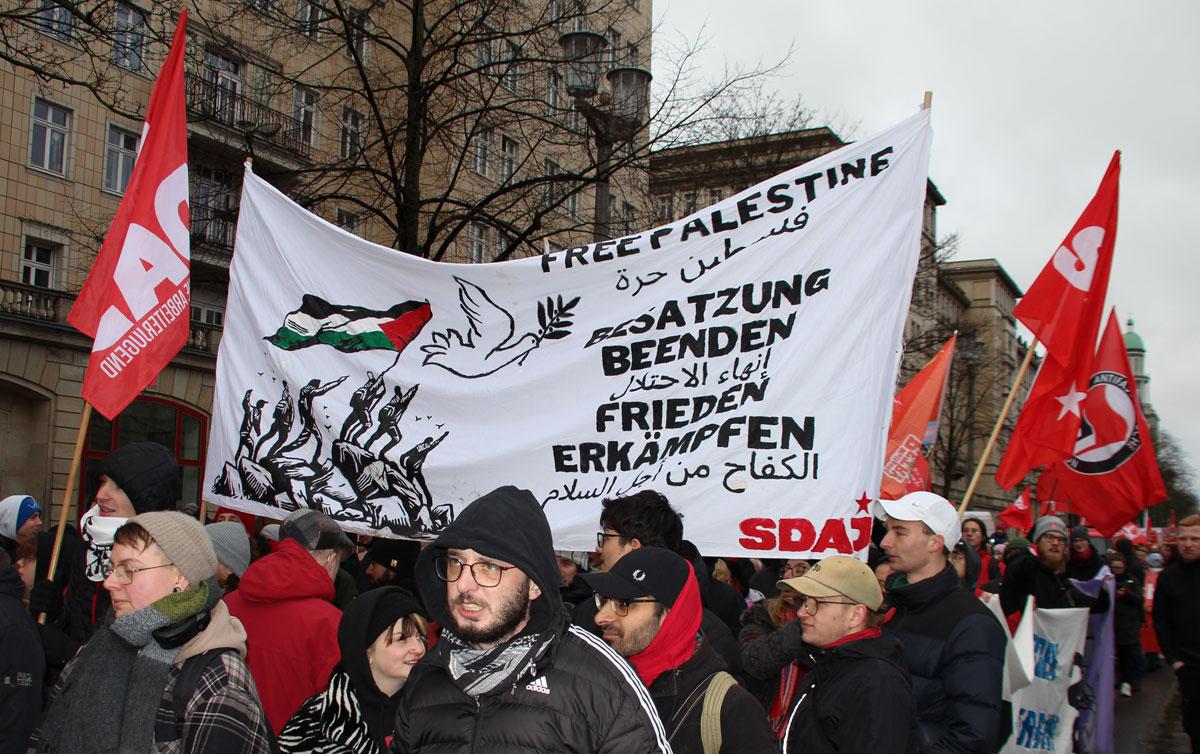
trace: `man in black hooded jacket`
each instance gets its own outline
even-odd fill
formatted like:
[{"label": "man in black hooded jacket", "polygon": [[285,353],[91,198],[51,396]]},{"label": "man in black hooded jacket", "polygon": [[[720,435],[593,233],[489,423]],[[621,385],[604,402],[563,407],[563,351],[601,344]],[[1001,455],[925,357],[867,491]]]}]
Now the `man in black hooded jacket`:
[{"label": "man in black hooded jacket", "polygon": [[604,752],[670,752],[666,736],[649,695],[632,668],[600,639],[571,624],[558,595],[559,576],[549,524],[531,492],[508,486],[490,492],[467,506],[417,558],[416,580],[430,615],[442,627],[438,645],[413,669],[398,712],[392,752],[504,752],[547,751]]}]

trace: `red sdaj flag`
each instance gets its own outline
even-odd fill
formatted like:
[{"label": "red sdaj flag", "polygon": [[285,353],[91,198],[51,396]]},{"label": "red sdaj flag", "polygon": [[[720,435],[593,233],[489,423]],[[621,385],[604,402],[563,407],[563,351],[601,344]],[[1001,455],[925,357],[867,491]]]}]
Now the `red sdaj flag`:
[{"label": "red sdaj flag", "polygon": [[82,388],[82,396],[103,415],[112,420],[150,383],[187,342],[190,313],[190,257],[184,63],[187,11],[182,12],[168,56],[158,76],[151,95],[135,164],[124,196],[83,287],[69,315],[68,322],[95,340]]},{"label": "red sdaj flag", "polygon": [[923,491],[931,491],[931,483],[928,463],[923,453],[919,452],[909,473],[905,486],[904,495],[910,492]]},{"label": "red sdaj flag", "polygon": [[1033,525],[1033,520],[1030,502],[1030,490],[1027,486],[1012,504],[1002,511],[997,517],[998,521],[1002,524],[1004,529],[1015,528],[1022,532],[1028,531]]},{"label": "red sdaj flag", "polygon": [[1086,516],[1093,526],[1106,536],[1110,536],[1142,510],[1167,496],[1146,422],[1138,399],[1135,382],[1117,319],[1114,311],[1110,316],[1093,363],[1093,372],[1085,387],[1088,395],[1083,408],[1083,419],[1072,457],[1054,467],[1058,485],[1070,499],[1075,510]]},{"label": "red sdaj flag", "polygon": [[1081,421],[1081,410],[1104,307],[1117,227],[1120,152],[1115,152],[1098,190],[1070,232],[1014,310],[1014,316],[1028,327],[1047,350],[995,477],[1002,487],[1009,490],[1021,481],[1031,469],[1070,458]]},{"label": "red sdaj flag", "polygon": [[915,464],[924,460],[921,448],[936,441],[939,417],[957,335],[955,334],[906,386],[896,395],[882,477],[880,496],[884,499],[897,499],[909,491],[909,478]]}]

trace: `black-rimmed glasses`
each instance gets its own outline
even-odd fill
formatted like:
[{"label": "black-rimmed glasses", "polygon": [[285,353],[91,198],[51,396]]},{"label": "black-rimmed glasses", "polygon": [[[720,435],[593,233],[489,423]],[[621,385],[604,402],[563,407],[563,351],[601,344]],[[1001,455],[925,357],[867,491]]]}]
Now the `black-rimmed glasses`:
[{"label": "black-rimmed glasses", "polygon": [[603,549],[606,539],[612,537],[622,537],[623,535],[616,533],[607,533],[602,531],[597,533],[597,549]]},{"label": "black-rimmed glasses", "polygon": [[631,605],[641,603],[653,603],[659,601],[653,598],[641,598],[627,599],[611,597],[606,597],[597,593],[593,595],[597,611],[602,610],[606,604],[610,605],[614,613],[618,617],[624,617],[628,615]]},{"label": "black-rimmed glasses", "polygon": [[144,571],[173,566],[173,562],[159,565],[136,568],[130,568],[124,565],[120,565],[115,567],[110,567],[104,570],[103,574],[105,578],[111,575],[116,577],[117,582],[124,585],[130,585],[135,574]]},{"label": "black-rimmed glasses", "polygon": [[517,566],[504,566],[488,561],[478,561],[474,563],[468,564],[449,556],[441,556],[435,559],[435,571],[438,578],[448,583],[457,582],[465,569],[469,569],[475,582],[482,587],[495,587],[500,583],[504,572]]},{"label": "black-rimmed glasses", "polygon": [[831,604],[854,605],[858,603],[848,601],[832,600],[825,600],[810,596],[804,595],[800,595],[801,599],[801,608],[810,616],[815,616],[819,610],[819,606],[823,604]]}]

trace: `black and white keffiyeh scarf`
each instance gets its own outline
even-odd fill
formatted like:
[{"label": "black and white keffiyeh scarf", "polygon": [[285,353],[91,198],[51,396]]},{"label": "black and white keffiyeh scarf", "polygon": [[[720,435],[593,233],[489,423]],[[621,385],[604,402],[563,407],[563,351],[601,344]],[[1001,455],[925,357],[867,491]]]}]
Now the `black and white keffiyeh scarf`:
[{"label": "black and white keffiyeh scarf", "polygon": [[506,642],[487,649],[474,649],[448,629],[443,628],[438,648],[447,656],[447,668],[453,682],[466,694],[475,698],[521,678],[549,646],[554,636],[553,630],[519,635]]},{"label": "black and white keffiyeh scarf", "polygon": [[116,531],[130,519],[122,517],[102,517],[98,504],[94,506],[81,517],[82,538],[87,547],[85,569],[85,575],[91,582],[103,582],[111,560],[111,552]]}]

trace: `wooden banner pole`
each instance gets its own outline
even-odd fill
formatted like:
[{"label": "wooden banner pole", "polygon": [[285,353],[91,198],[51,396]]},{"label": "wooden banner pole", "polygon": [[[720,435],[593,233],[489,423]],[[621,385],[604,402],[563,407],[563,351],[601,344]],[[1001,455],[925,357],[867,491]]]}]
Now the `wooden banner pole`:
[{"label": "wooden banner pole", "polygon": [[[47,579],[54,581],[58,562],[61,552],[64,535],[78,474],[82,459],[83,447],[87,437],[88,428],[92,411],[92,405],[85,400],[65,489],[59,514],[58,523],[51,560],[47,572]],[[46,613],[40,613],[38,617],[38,623],[43,625],[46,621]]]},{"label": "wooden banner pole", "polygon": [[970,483],[958,508],[958,513],[961,517],[966,511],[994,446],[999,433],[1014,401],[1016,395],[1032,360],[1038,342],[1036,337],[1029,346],[1025,357],[1017,373],[1009,393],[997,418],[996,422],[978,462]]}]

